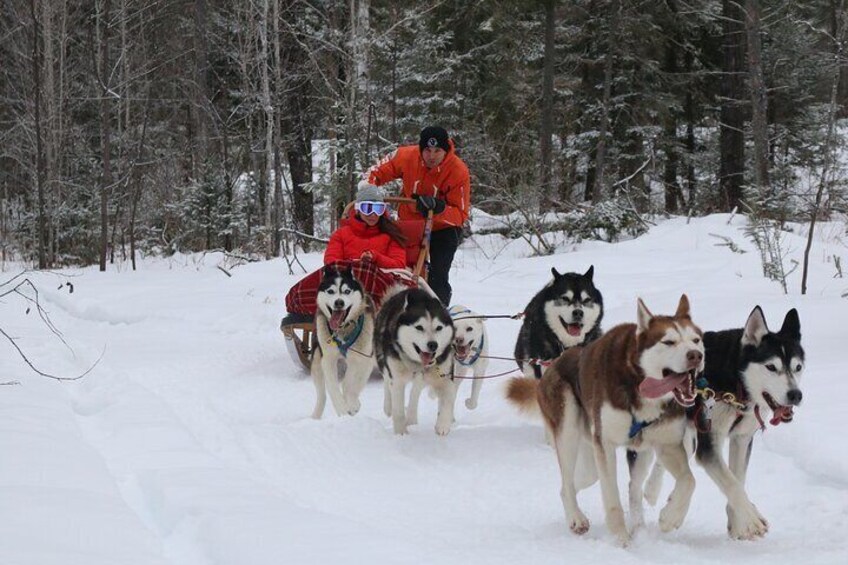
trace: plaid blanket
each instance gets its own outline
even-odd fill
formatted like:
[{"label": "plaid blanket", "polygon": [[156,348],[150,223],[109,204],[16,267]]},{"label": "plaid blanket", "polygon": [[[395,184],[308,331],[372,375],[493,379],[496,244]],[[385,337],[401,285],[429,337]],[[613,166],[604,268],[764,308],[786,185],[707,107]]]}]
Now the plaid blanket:
[{"label": "plaid blanket", "polygon": [[[378,308],[387,289],[397,284],[413,287],[417,285],[415,278],[409,272],[402,270],[381,270],[374,261],[345,260],[328,264],[341,269],[350,268],[354,276],[372,298]],[[308,315],[314,315],[317,309],[317,293],[322,277],[322,269],[311,273],[292,287],[285,298],[287,312]]]}]

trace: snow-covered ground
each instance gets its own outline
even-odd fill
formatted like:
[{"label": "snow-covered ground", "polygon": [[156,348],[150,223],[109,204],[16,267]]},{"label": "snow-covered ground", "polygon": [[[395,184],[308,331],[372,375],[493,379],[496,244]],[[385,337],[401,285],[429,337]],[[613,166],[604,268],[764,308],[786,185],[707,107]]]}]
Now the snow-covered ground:
[{"label": "snow-covered ground", "polygon": [[[364,390],[362,410],[356,417],[309,419],[315,395],[311,381],[287,355],[278,327],[285,292],[297,279],[280,260],[234,268],[230,278],[217,268],[219,255],[146,260],[138,271],[90,269],[28,275],[40,288],[40,299],[71,348],[54,338],[18,296],[0,301],[0,329],[13,336],[40,369],[54,374],[77,375],[104,353],[98,366],[81,381],[60,383],[34,375],[6,341],[0,341],[0,381],[18,380],[22,384],[0,387],[0,565],[222,564],[377,563],[696,563],[845,563],[848,558],[848,456],[844,431],[848,389],[842,350],[848,342],[848,279],[835,278],[834,254],[846,264],[845,225],[822,225],[813,248],[808,295],[800,296],[800,268],[790,276],[788,297],[777,283],[763,279],[757,251],[742,235],[743,216],[666,220],[638,239],[614,244],[584,242],[550,257],[528,258],[525,244],[487,235],[466,242],[457,257],[452,277],[455,301],[487,314],[517,313],[549,278],[551,269],[584,271],[591,264],[606,304],[605,327],[634,320],[638,296],[657,314],[672,311],[682,291],[690,296],[695,321],[707,330],[740,326],[757,303],[775,330],[791,306],[799,309],[807,357],[803,402],[793,421],[757,436],[748,479],[749,494],[772,525],[767,537],[757,542],[732,542],[726,537],[724,502],[716,486],[696,467],[697,489],[684,527],[667,535],[657,530],[657,508],[648,509],[647,524],[627,550],[615,546],[604,525],[598,486],[579,495],[593,528],[582,539],[567,531],[559,496],[559,474],[552,450],[544,444],[540,423],[521,417],[503,399],[503,379],[486,381],[478,410],[470,411],[459,401],[456,428],[446,438],[434,435],[435,402],[423,396],[420,423],[405,437],[394,436],[382,409],[382,383],[374,381]],[[510,356],[519,325],[512,320],[491,320],[491,354]],[[788,259],[800,259],[804,245],[802,229],[786,238]],[[733,253],[711,234],[728,236],[748,253]],[[320,254],[302,258],[308,269],[320,265]],[[491,373],[511,368],[507,362],[492,362]],[[619,457],[622,486],[627,477]],[[7,269],[0,282],[17,272]]]}]

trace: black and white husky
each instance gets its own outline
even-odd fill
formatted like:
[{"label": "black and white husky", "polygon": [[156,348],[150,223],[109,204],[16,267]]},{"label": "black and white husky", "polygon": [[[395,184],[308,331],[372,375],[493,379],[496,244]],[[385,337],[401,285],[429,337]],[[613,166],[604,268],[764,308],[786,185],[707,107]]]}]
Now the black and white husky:
[{"label": "black and white husky", "polygon": [[[791,309],[786,315],[778,333],[769,331],[762,311],[758,305],[750,314],[744,328],[705,333],[706,367],[698,388],[715,392],[714,402],[704,401],[702,395],[696,408],[689,411],[697,438],[695,450],[697,460],[727,498],[728,534],[735,539],[751,539],[762,536],[768,531],[768,523],[750,500],[744,488],[754,433],[765,426],[764,419],[770,412],[769,423],[774,426],[792,420],[795,406],[800,404],[802,397],[799,380],[803,371],[805,354],[801,344],[800,322],[796,309]],[[631,485],[642,483],[651,459],[643,454],[641,463],[631,454]],[[645,497],[653,503],[659,494],[663,469],[658,463],[651,476]],[[724,459],[724,444],[729,439],[729,460]]]},{"label": "black and white husky", "polygon": [[453,378],[453,350],[451,346],[454,336],[454,328],[450,315],[438,299],[424,290],[414,288],[402,290],[384,301],[376,319],[374,338],[376,360],[384,379],[385,392],[384,412],[392,417],[394,433],[405,434],[409,423],[406,412],[405,399],[406,384],[418,382],[419,388],[429,384],[438,398],[438,413],[435,428],[437,434],[442,435],[449,433],[454,417],[454,408],[457,392],[457,382]]},{"label": "black and white husky", "polygon": [[[360,409],[359,396],[375,366],[373,351],[374,309],[373,302],[349,270],[337,270],[331,267],[325,267],[317,296],[317,311],[315,317],[315,329],[317,341],[311,364],[311,372],[318,396],[312,417],[320,420],[323,413],[328,393],[337,415],[355,415]],[[344,380],[339,384],[339,363],[345,365]]]},{"label": "black and white husky", "polygon": [[601,336],[601,322],[603,315],[603,297],[593,284],[593,265],[584,274],[572,273],[560,274],[555,268],[551,269],[553,280],[534,296],[524,311],[524,320],[517,339],[514,356],[525,376],[542,378],[542,365],[527,360],[553,360],[570,347],[587,344]]}]

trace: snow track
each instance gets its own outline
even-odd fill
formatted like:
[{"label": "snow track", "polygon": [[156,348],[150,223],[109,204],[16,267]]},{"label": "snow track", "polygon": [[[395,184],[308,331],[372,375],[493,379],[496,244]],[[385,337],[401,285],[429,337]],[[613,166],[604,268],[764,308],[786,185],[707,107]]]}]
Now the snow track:
[{"label": "snow track", "polygon": [[[503,401],[502,380],[485,382],[478,409],[469,412],[461,401],[471,392],[469,382],[460,387],[456,428],[444,439],[434,435],[435,401],[422,396],[420,423],[405,437],[395,437],[382,411],[382,383],[369,382],[357,417],[310,419],[315,390],[309,378],[288,358],[278,327],[284,292],[299,277],[284,275],[281,261],[239,267],[228,279],[210,263],[189,268],[165,261],[145,262],[138,273],[81,273],[72,296],[44,282],[45,304],[78,356],[74,357],[14,305],[2,305],[3,325],[46,371],[74,373],[88,366],[106,346],[106,356],[92,374],[76,383],[58,383],[33,376],[7,346],[0,346],[0,380],[20,379],[22,386],[0,388],[0,506],[6,540],[0,546],[0,564],[102,564],[244,565],[357,562],[418,563],[681,563],[772,562],[842,563],[848,551],[848,458],[841,429],[848,384],[842,376],[848,306],[823,265],[810,284],[822,292],[812,297],[783,296],[778,285],[762,279],[755,253],[733,254],[707,234],[719,232],[743,244],[739,219],[668,220],[640,239],[613,245],[587,242],[568,254],[523,260],[523,246],[491,236],[463,246],[452,276],[456,301],[491,315],[518,312],[549,277],[550,268],[583,271],[592,263],[606,304],[604,328],[633,318],[638,295],[658,314],[673,308],[683,290],[691,297],[694,320],[708,330],[741,325],[753,305],[761,303],[772,325],[793,305],[799,308],[809,364],[802,385],[805,399],[792,424],[771,429],[756,438],[748,482],[750,495],[772,526],[765,540],[743,544],[726,538],[724,502],[716,486],[696,467],[697,486],[689,515],[680,531],[661,535],[656,524],[658,509],[647,508],[647,524],[627,551],[616,548],[606,530],[598,486],[579,495],[593,528],[581,539],[567,532],[559,497],[559,474],[538,422],[523,418]],[[519,324],[512,320],[491,320],[488,325],[493,355],[510,355]],[[621,490],[627,488],[623,452],[619,457]],[[492,362],[490,372],[507,370],[509,363]],[[803,248],[801,236],[792,236],[796,254]],[[308,267],[317,267],[320,257],[307,256]]]}]

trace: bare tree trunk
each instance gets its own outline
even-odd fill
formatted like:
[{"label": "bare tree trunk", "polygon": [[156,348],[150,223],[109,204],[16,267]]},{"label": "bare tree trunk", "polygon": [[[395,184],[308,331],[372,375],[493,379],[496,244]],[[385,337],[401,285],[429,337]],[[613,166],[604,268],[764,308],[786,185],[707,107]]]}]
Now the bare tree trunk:
[{"label": "bare tree trunk", "polygon": [[598,204],[604,199],[608,197],[605,176],[605,165],[607,136],[609,128],[611,104],[611,94],[613,75],[613,69],[620,6],[620,0],[612,0],[610,7],[610,22],[608,30],[607,52],[605,57],[604,74],[603,107],[599,130],[599,138],[596,151],[595,170],[595,179],[592,199],[594,204]]},{"label": "bare tree trunk", "polygon": [[97,21],[100,27],[99,42],[99,73],[97,73],[97,79],[100,84],[100,129],[102,160],[102,171],[100,195],[100,258],[99,265],[100,271],[105,271],[108,248],[108,192],[112,187],[111,154],[111,124],[109,114],[109,101],[112,97],[112,93],[109,87],[110,63],[109,56],[109,31],[111,0],[102,0],[102,10],[98,10]]},{"label": "bare tree trunk", "polygon": [[[268,200],[266,208],[265,225],[268,230],[273,230],[271,196],[274,192],[274,180],[272,176],[275,169],[274,164],[274,108],[271,100],[270,89],[269,64],[270,64],[268,38],[269,6],[269,0],[263,0],[259,26],[260,44],[260,70],[262,94],[262,102],[265,114],[265,169],[266,193]],[[276,239],[275,234],[269,234],[266,253],[269,257],[279,255],[279,250],[273,248]]]},{"label": "bare tree trunk", "polygon": [[545,9],[544,59],[542,89],[542,104],[540,126],[540,153],[541,185],[540,212],[548,209],[552,191],[552,146],[553,118],[555,38],[556,12],[556,0],[545,0]]},{"label": "bare tree trunk", "polygon": [[42,103],[42,61],[41,56],[43,51],[40,47],[41,29],[37,15],[36,0],[30,0],[30,7],[33,29],[32,66],[34,85],[34,113],[36,136],[36,185],[38,205],[38,260],[40,269],[48,268],[47,259],[47,236],[44,177],[45,163],[42,133],[41,107]]},{"label": "bare tree trunk", "polygon": [[769,180],[769,153],[767,117],[768,105],[767,93],[762,66],[762,61],[760,31],[760,8],[758,0],[746,0],[745,15],[745,24],[747,40],[748,68],[752,109],[752,128],[754,144],[755,162],[755,175],[757,188],[760,198],[772,195]]},{"label": "bare tree trunk", "polygon": [[839,86],[841,78],[842,59],[845,51],[844,47],[846,22],[845,0],[840,0],[839,6],[837,31],[834,37],[835,41],[834,74],[831,93],[823,160],[822,171],[811,216],[804,254],[801,287],[801,294],[806,294],[808,273],[809,257],[816,224],[821,205],[823,194],[829,183],[829,177],[835,148],[837,142],[835,132],[836,121],[839,109],[838,104]]},{"label": "bare tree trunk", "polygon": [[744,182],[745,158],[744,127],[744,111],[741,103],[744,98],[743,64],[745,55],[744,27],[743,20],[745,15],[739,4],[734,0],[722,0],[723,54],[722,75],[720,81],[721,106],[720,115],[720,159],[719,182],[724,209],[730,211],[738,207],[741,203],[743,195],[742,186]]},{"label": "bare tree trunk", "polygon": [[[274,192],[275,196],[274,217],[274,245],[275,253],[288,255],[288,237],[283,237],[282,228],[285,222],[285,214],[286,210],[282,185],[283,176],[280,147],[282,140],[282,118],[280,112],[275,112],[275,127],[276,141],[274,145]],[[280,0],[273,0],[272,20],[273,24],[274,68],[274,82],[276,95],[280,96],[284,88],[282,78],[281,39],[279,26],[281,15]]]}]

